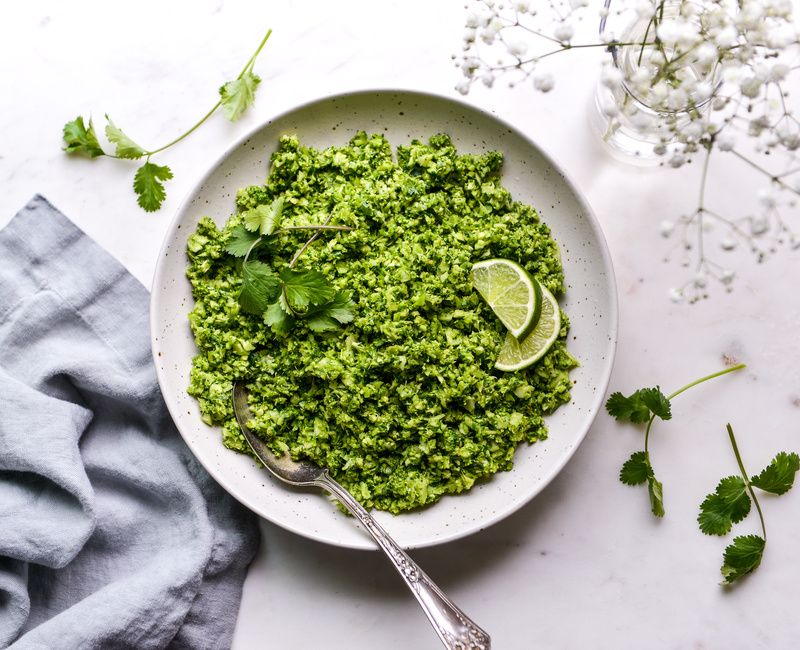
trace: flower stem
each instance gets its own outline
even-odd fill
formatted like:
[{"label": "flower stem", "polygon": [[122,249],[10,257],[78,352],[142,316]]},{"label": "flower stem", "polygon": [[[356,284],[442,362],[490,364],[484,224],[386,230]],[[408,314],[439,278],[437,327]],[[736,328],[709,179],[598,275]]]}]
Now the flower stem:
[{"label": "flower stem", "polygon": [[739,451],[731,424],[728,423],[726,426],[733,451],[740,469],[741,475],[755,505],[758,513],[765,543],[767,538],[763,514],[759,503],[750,481],[749,476],[744,467],[740,452]]}]

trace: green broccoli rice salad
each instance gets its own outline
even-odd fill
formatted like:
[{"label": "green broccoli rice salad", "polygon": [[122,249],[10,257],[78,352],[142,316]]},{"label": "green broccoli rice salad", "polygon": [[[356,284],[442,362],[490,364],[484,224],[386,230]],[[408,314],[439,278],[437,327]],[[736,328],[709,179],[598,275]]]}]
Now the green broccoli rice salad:
[{"label": "green broccoli rice salad", "polygon": [[566,349],[568,318],[562,313],[556,340],[535,364],[509,373],[494,367],[508,331],[472,284],[472,265],[493,258],[511,260],[555,297],[565,290],[558,246],[534,208],[514,200],[501,183],[502,154],[460,155],[446,134],[393,149],[384,136],[359,133],[346,145],[314,150],[291,136],[282,136],[265,183],[238,190],[235,212],[221,229],[204,216],[188,241],[188,274],[196,304],[188,317],[197,344],[188,392],[198,400],[204,422],[222,427],[224,445],[239,452],[251,453],[234,419],[231,398],[232,382],[243,379],[249,391],[253,430],[276,452],[308,459],[325,468],[365,506],[398,513],[430,504],[446,494],[460,493],[497,472],[511,469],[516,446],[546,438],[544,416],[570,400],[570,370],[578,364]]}]

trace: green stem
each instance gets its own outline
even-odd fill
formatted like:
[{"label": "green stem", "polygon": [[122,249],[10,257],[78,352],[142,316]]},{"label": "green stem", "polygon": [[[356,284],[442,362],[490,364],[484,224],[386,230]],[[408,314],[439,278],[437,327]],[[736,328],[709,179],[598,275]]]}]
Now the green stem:
[{"label": "green stem", "polygon": [[643,38],[639,54],[637,60],[637,66],[641,65],[646,42],[650,32],[650,30],[654,23],[654,17],[651,17],[646,28]]},{"label": "green stem", "polygon": [[[689,383],[667,396],[667,400],[671,400],[687,390],[697,385],[726,374],[745,368],[746,364],[738,364],[736,365],[700,378]],[[647,424],[645,432],[644,449],[649,461],[649,438],[652,425],[656,416],[653,414]]]},{"label": "green stem", "polygon": [[243,265],[248,261],[249,257],[254,249],[263,241],[263,236],[259,236],[251,245],[247,251],[243,259]]},{"label": "green stem", "polygon": [[546,53],[520,62],[506,67],[515,67],[529,63],[533,63],[547,57],[569,50],[576,49],[600,47],[607,48],[617,47],[636,46],[640,45],[645,46],[654,45],[657,43],[623,42],[611,42],[607,43],[602,43],[580,44],[576,45],[566,44],[560,48]]},{"label": "green stem", "polygon": [[758,513],[765,543],[767,538],[764,518],[760,505],[750,481],[749,476],[744,467],[743,463],[733,431],[732,426],[728,423],[726,426],[730,441],[738,464],[740,469],[741,475],[755,505]]},{"label": "green stem", "polygon": [[251,69],[254,64],[256,59],[265,45],[272,33],[272,29],[268,29],[268,30],[258,47],[245,66],[242,71],[238,76],[237,79],[241,79],[249,69]]},{"label": "green stem", "polygon": [[319,225],[314,225],[284,226],[278,230],[282,231],[303,230],[315,230],[320,231],[320,230],[343,231],[351,231],[354,229],[348,226],[330,225],[321,224]]},{"label": "green stem", "polygon": [[745,368],[746,364],[738,364],[723,370],[706,376],[696,380],[686,385],[666,397],[670,400],[691,388],[701,383],[732,372]]},{"label": "green stem", "polygon": [[289,269],[293,268],[295,264],[305,251],[321,233],[324,228],[325,230],[333,216],[329,215],[320,227],[316,227],[316,232],[309,238],[293,257],[289,264]]},{"label": "green stem", "polygon": [[[163,146],[151,151],[146,151],[147,157],[160,152],[176,144],[187,137],[197,129],[214,114],[221,105],[221,101],[217,101],[215,105],[196,123],[187,131],[178,137]],[[257,57],[263,48],[272,33],[272,29],[269,29],[255,52],[250,58],[236,79],[240,80],[253,66]]]},{"label": "green stem", "polygon": [[649,463],[649,437],[652,425],[656,416],[653,414],[648,422],[645,432],[644,446],[644,450]]},{"label": "green stem", "polygon": [[221,101],[218,101],[211,110],[206,113],[200,120],[187,131],[178,137],[163,146],[151,151],[147,151],[146,153],[148,157],[152,155],[160,152],[176,144],[191,134],[197,129],[214,114],[221,104]]}]

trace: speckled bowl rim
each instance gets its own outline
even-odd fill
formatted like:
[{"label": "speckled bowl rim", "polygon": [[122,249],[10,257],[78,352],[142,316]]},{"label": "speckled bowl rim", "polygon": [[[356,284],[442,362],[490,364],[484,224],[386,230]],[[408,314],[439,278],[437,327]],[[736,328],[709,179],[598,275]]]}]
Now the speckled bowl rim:
[{"label": "speckled bowl rim", "polygon": [[[428,547],[453,541],[483,530],[513,514],[533,499],[560,473],[585,438],[600,410],[614,364],[618,335],[618,301],[616,280],[611,257],[603,231],[590,205],[566,172],[551,154],[511,124],[491,112],[450,96],[420,90],[391,87],[353,90],[314,98],[291,107],[266,119],[239,138],[220,155],[214,161],[187,193],[175,212],[161,244],[151,287],[150,314],[151,346],[158,379],[166,404],[176,426],[195,457],[218,483],[237,500],[257,514],[287,530],[308,538],[345,548],[374,551],[377,547],[368,539],[360,543],[332,539],[313,534],[302,526],[274,520],[269,513],[254,507],[247,495],[240,492],[228,479],[225,472],[217,470],[203,455],[198,453],[190,438],[182,430],[180,424],[182,416],[171,391],[167,390],[168,382],[157,355],[158,315],[163,293],[159,290],[165,266],[162,261],[193,199],[220,166],[240,148],[273,123],[293,114],[333,100],[344,100],[362,95],[386,94],[411,96],[453,104],[464,110],[477,113],[501,126],[533,148],[559,174],[579,205],[597,242],[607,280],[608,298],[610,305],[607,348],[600,377],[582,429],[574,436],[575,444],[557,460],[523,499],[495,512],[492,517],[479,520],[454,532],[443,534],[433,539],[411,544],[400,542],[407,549]],[[399,516],[413,516],[414,512]],[[560,408],[570,408],[569,403]]]}]

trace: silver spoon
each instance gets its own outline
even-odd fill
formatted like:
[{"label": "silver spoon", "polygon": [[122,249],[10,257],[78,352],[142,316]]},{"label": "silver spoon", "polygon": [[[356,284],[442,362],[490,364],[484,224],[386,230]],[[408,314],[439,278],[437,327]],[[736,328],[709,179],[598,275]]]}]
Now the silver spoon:
[{"label": "silver spoon", "polygon": [[443,644],[451,650],[490,650],[491,644],[489,635],[464,614],[396,543],[350,493],[330,476],[327,469],[323,469],[307,461],[293,461],[288,453],[279,458],[246,426],[251,418],[248,401],[248,394],[243,382],[234,382],[232,394],[234,412],[239,426],[253,452],[273,475],[286,483],[296,486],[316,486],[331,492],[363,525],[386,554],[419,603]]}]

